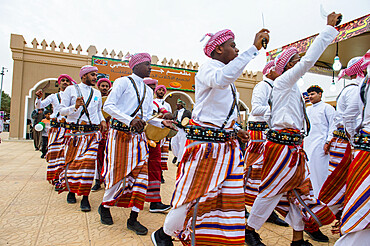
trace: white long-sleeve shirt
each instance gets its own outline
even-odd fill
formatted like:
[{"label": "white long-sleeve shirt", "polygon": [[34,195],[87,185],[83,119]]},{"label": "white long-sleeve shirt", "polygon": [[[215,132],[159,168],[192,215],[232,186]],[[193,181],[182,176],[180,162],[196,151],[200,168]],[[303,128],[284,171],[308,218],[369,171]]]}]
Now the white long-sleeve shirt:
[{"label": "white long-sleeve shirt", "polygon": [[[60,114],[63,116],[67,116],[67,122],[72,123],[76,123],[83,109],[83,106],[80,106],[77,110],[75,107],[76,99],[80,96],[75,87],[75,86],[79,86],[84,101],[86,104],[89,97],[91,89],[93,90],[93,95],[91,100],[87,108],[88,110],[90,119],[92,124],[98,125],[103,121],[105,121],[101,111],[102,105],[102,100],[100,91],[89,86],[83,83],[78,84],[73,86],[68,86],[65,90],[62,96],[62,101],[60,107]],[[82,120],[89,123],[89,120],[85,113],[83,114],[78,123],[80,124]]]},{"label": "white long-sleeve shirt", "polygon": [[328,25],[316,38],[306,53],[306,55],[293,67],[274,80],[274,87],[272,91],[272,96],[271,125],[272,129],[278,130],[287,128],[291,128],[299,130],[303,129],[304,123],[303,98],[299,89],[296,83],[315,63],[327,47],[333,40],[339,32],[333,27]]},{"label": "white long-sleeve shirt", "polygon": [[[158,105],[160,108],[164,108],[165,109],[169,112],[172,113],[172,110],[170,104],[168,103],[163,99],[155,98],[154,100]],[[156,109],[156,104],[155,106],[155,111]]]},{"label": "white long-sleeve shirt", "polygon": [[[104,105],[104,111],[106,112],[114,118],[120,121],[129,126],[131,121],[137,116],[142,116],[143,121],[147,121],[152,116],[154,107],[153,100],[153,91],[144,83],[142,78],[141,78],[135,74],[129,75],[135,82],[139,92],[140,100],[142,99],[144,91],[144,87],[146,87],[146,92],[144,101],[142,105],[142,110],[144,111],[138,110],[136,115],[132,117],[130,116],[135,110],[139,104],[136,92],[134,87],[128,77],[122,77],[117,79],[114,83],[111,91]],[[160,127],[164,127],[161,124],[162,120],[154,119],[147,123]]]},{"label": "white long-sleeve shirt", "polygon": [[60,92],[52,94],[47,97],[43,100],[36,98],[35,103],[35,108],[38,109],[44,108],[51,104],[53,108],[53,112],[50,117],[51,119],[56,118],[59,120],[64,117],[59,114],[58,118],[57,116],[59,112],[59,108],[61,103],[58,98],[57,95],[59,93],[61,99],[64,92],[62,91],[60,91]]},{"label": "white long-sleeve shirt", "polygon": [[[360,91],[362,83],[357,87],[356,88],[358,89],[356,93],[357,94],[352,94],[352,96],[349,101],[349,103],[344,113],[343,117],[343,121],[346,129],[349,134],[350,134],[352,138],[355,134],[355,132],[356,128],[360,125],[362,117],[363,109],[364,104],[363,103],[360,97]],[[370,90],[368,89],[369,85],[369,83],[365,88],[365,98],[367,102],[364,111],[364,118],[362,122],[361,127],[362,128],[366,131],[370,131]],[[367,89],[367,94],[366,92]]]},{"label": "white long-sleeve shirt", "polygon": [[[233,94],[230,87],[231,84],[235,88],[234,81],[241,75],[246,65],[254,58],[258,55],[258,51],[256,47],[252,46],[233,60],[226,64],[214,59],[208,61],[201,66],[195,78],[195,103],[192,115],[193,120],[199,124],[206,126],[203,122],[211,123],[220,127],[221,127],[228,115],[233,102]],[[230,127],[232,122],[237,120],[237,110],[235,108],[225,127]],[[237,100],[239,100],[239,94],[235,89]]]},{"label": "white long-sleeve shirt", "polygon": [[348,132],[352,132],[353,133],[356,127],[360,124],[361,120],[361,116],[360,114],[355,117],[349,118],[348,115],[347,109],[351,104],[356,103],[356,100],[359,99],[360,86],[359,85],[361,81],[361,79],[353,79],[348,82],[347,87],[344,88],[341,92],[338,99],[337,100],[337,104],[336,115],[334,119],[335,125],[337,128],[345,126],[344,125],[344,118],[346,118],[347,122],[346,128],[348,128]]},{"label": "white long-sleeve shirt", "polygon": [[264,81],[259,82],[254,88],[253,90],[251,104],[252,104],[252,108],[248,121],[252,121],[261,122],[265,121],[265,116],[264,118],[265,113],[269,111],[270,107],[268,103],[272,89],[272,88],[269,84],[273,85],[274,81],[268,78],[264,77]]}]

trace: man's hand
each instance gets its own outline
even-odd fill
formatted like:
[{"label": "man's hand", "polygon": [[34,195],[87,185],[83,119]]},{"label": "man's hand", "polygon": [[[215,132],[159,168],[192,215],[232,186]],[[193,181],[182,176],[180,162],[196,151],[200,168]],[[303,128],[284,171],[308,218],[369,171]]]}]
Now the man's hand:
[{"label": "man's hand", "polygon": [[241,139],[241,141],[244,143],[248,142],[250,138],[250,134],[246,131],[241,129],[237,132],[237,136]]},{"label": "man's hand", "polygon": [[107,131],[107,126],[105,121],[101,121],[100,126],[100,131],[103,133]]},{"label": "man's hand", "polygon": [[76,110],[77,109],[84,104],[83,97],[77,97],[75,105]]},{"label": "man's hand", "polygon": [[174,130],[178,131],[176,127],[173,125],[175,122],[171,120],[163,120],[162,122],[162,126],[163,124],[164,126],[173,130]]},{"label": "man's hand", "polygon": [[42,89],[38,90],[35,94],[39,100],[40,99],[41,99],[43,95]]},{"label": "man's hand", "polygon": [[254,46],[259,50],[263,47],[262,44],[262,39],[265,38],[266,38],[268,44],[269,40],[269,30],[267,29],[261,29],[256,35],[254,41]]},{"label": "man's hand", "polygon": [[330,143],[325,143],[324,148],[323,148],[326,156],[327,154],[328,156],[330,149]]},{"label": "man's hand", "polygon": [[168,120],[172,120],[173,118],[172,114],[170,113],[166,113],[163,115],[163,119]]},{"label": "man's hand", "polygon": [[146,124],[146,122],[141,119],[138,119],[137,118],[133,119],[130,123],[130,127],[134,128],[135,131],[139,133],[141,133],[143,131]]},{"label": "man's hand", "polygon": [[340,13],[338,14],[337,14],[334,12],[333,12],[327,16],[327,25],[334,26],[332,27],[336,26],[337,20],[341,15]]}]

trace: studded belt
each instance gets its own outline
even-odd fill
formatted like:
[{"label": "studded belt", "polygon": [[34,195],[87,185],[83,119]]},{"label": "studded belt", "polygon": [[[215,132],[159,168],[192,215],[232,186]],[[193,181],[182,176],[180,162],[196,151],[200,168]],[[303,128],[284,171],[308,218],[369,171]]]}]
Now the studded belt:
[{"label": "studded belt", "polygon": [[341,139],[348,140],[348,138],[345,131],[341,129],[338,129],[333,131],[333,136]]},{"label": "studded belt", "polygon": [[204,127],[196,126],[186,126],[184,130],[187,135],[187,139],[194,140],[212,142],[224,142],[228,141],[232,139],[236,139],[237,135],[235,131],[229,131],[218,129]]},{"label": "studded belt", "polygon": [[357,149],[368,151],[370,151],[370,134],[360,133],[361,134],[356,134],[354,137],[354,148]]},{"label": "studded belt", "polygon": [[64,126],[66,129],[74,131],[80,131],[87,132],[96,131],[100,129],[100,126],[98,125],[84,125],[72,123],[65,123]]},{"label": "studded belt", "polygon": [[248,130],[257,131],[265,131],[268,127],[268,126],[267,122],[262,122],[264,121],[259,122],[253,121],[249,121],[248,124]]},{"label": "studded belt", "polygon": [[303,141],[304,136],[298,133],[280,132],[270,129],[266,132],[266,137],[269,141],[280,144],[289,145],[301,145]]},{"label": "studded belt", "polygon": [[57,121],[53,120],[50,121],[50,126],[53,127],[57,128],[61,127],[65,127],[65,123],[61,123]]},{"label": "studded belt", "polygon": [[117,120],[118,119],[112,119],[111,124],[111,128],[113,128],[113,129],[125,132],[135,132],[133,128],[132,127],[128,127],[125,123],[122,122]]}]

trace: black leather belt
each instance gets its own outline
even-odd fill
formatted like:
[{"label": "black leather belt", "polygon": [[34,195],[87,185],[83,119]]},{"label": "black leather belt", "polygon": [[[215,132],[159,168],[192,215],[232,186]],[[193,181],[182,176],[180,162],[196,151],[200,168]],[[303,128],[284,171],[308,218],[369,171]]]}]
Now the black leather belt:
[{"label": "black leather belt", "polygon": [[[64,127],[65,124],[63,123],[58,122],[58,121],[51,120],[50,125],[52,127],[59,128],[60,127]],[[62,125],[64,126],[61,126]]]},{"label": "black leather belt", "polygon": [[113,128],[113,129],[125,132],[134,132],[133,128],[132,127],[128,127],[127,125],[122,122],[121,122],[116,119],[112,119],[111,124],[111,128]]},{"label": "black leather belt", "polygon": [[345,131],[341,129],[338,129],[333,131],[333,136],[341,139],[348,140],[349,140],[347,136]]},{"label": "black leather belt", "polygon": [[81,131],[85,132],[96,131],[100,129],[100,126],[98,125],[83,125],[72,123],[65,123],[64,126],[67,129],[74,131]]},{"label": "black leather belt", "polygon": [[232,131],[227,131],[218,129],[202,127],[198,126],[186,126],[184,130],[187,134],[187,139],[194,140],[202,141],[217,142],[224,142],[228,141],[232,139],[236,139],[237,135],[236,132]]},{"label": "black leather belt", "polygon": [[359,133],[361,134],[356,134],[354,137],[354,148],[357,149],[368,151],[370,152],[370,134]]},{"label": "black leather belt", "polygon": [[268,125],[267,122],[261,122],[249,121],[248,124],[248,130],[257,131],[266,131],[264,130],[268,129]]},{"label": "black leather belt", "polygon": [[303,141],[304,137],[303,135],[297,133],[279,132],[275,130],[271,130],[271,129],[266,132],[266,137],[269,141],[280,144],[289,145],[301,145]]}]

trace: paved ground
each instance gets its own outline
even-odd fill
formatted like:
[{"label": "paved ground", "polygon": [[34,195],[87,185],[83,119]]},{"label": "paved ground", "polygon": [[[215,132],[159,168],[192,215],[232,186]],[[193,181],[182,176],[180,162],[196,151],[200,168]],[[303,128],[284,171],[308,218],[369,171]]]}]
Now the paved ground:
[{"label": "paved ground", "polygon": [[[145,236],[138,236],[126,228],[126,222],[131,209],[113,208],[111,210],[114,221],[113,226],[101,225],[97,209],[102,199],[103,190],[91,194],[90,201],[93,210],[88,213],[84,213],[79,210],[80,197],[77,204],[66,204],[66,193],[57,194],[45,179],[47,162],[40,158],[41,153],[34,150],[32,142],[28,141],[5,141],[0,144],[0,245],[135,245],[152,245],[150,239],[150,233],[162,226],[166,215],[160,214],[152,214],[148,212],[148,203],[140,214],[139,219],[149,230],[149,234]],[[259,232],[265,244],[273,246],[284,245],[290,245],[291,235],[291,229],[277,226],[267,223]],[[161,189],[162,198],[164,203],[169,203],[175,180],[176,166],[170,163],[169,166],[170,170],[164,173],[166,182]],[[333,245],[338,236],[333,236],[330,232],[331,226],[326,226],[321,230],[330,237],[330,243],[314,243],[314,245]],[[7,139],[7,134],[1,133],[2,140]],[[178,241],[174,245],[181,245]]]}]

